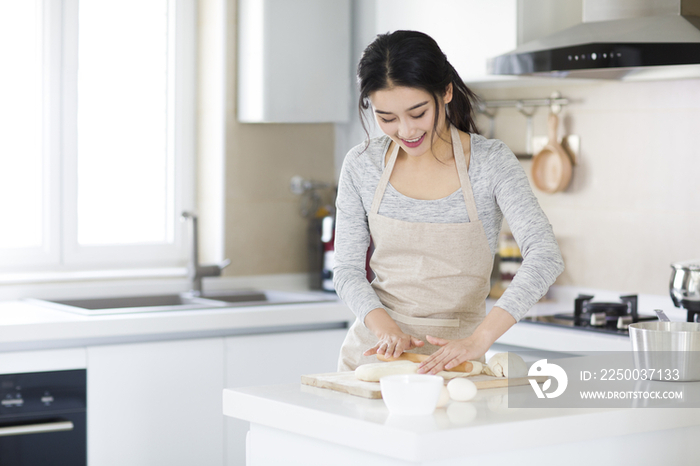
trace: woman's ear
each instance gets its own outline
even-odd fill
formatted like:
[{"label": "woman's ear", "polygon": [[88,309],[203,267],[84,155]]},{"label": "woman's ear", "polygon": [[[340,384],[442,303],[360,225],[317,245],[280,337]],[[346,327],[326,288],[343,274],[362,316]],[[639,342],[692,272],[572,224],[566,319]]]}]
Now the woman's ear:
[{"label": "woman's ear", "polygon": [[453,96],[453,84],[449,83],[445,90],[445,92],[443,96],[443,100],[444,104],[448,104],[452,100]]}]

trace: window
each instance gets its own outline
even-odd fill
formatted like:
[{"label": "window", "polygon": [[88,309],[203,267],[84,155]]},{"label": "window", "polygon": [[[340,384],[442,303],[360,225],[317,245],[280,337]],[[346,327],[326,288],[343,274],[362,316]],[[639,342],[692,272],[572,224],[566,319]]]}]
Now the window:
[{"label": "window", "polygon": [[179,214],[193,205],[195,9],[194,0],[0,0],[0,55],[4,71],[0,75],[0,215],[0,268],[3,272],[168,266],[181,264],[185,255],[183,246],[184,226],[179,223]]}]

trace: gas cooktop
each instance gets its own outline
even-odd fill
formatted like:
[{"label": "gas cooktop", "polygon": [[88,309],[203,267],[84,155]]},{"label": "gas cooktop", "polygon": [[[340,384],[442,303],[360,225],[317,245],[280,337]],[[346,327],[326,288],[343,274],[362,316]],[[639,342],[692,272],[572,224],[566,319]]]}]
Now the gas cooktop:
[{"label": "gas cooktop", "polygon": [[561,313],[550,315],[542,315],[526,316],[522,318],[520,322],[528,322],[537,324],[577,329],[586,331],[622,335],[629,335],[629,324],[637,322],[658,320],[657,316],[639,315],[637,311],[637,295],[621,296],[619,302],[595,302],[592,295],[579,295],[574,301],[574,311],[570,313]]}]

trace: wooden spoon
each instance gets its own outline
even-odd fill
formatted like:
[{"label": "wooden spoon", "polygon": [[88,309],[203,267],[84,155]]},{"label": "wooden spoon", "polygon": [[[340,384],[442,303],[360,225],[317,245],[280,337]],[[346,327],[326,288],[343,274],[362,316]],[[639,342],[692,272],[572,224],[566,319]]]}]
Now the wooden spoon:
[{"label": "wooden spoon", "polygon": [[556,113],[550,113],[548,120],[548,143],[534,156],[532,166],[532,176],[535,186],[542,191],[549,193],[554,193],[566,189],[571,181],[572,173],[572,162],[570,156],[558,141],[557,135],[558,119]]}]

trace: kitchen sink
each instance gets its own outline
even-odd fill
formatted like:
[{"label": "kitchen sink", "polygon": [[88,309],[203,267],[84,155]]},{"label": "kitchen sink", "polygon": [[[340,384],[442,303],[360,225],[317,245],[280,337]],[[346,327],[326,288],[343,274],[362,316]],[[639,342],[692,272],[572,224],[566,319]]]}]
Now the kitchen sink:
[{"label": "kitchen sink", "polygon": [[307,303],[334,301],[334,297],[311,293],[286,292],[269,290],[238,290],[234,291],[208,293],[202,296],[193,296],[188,293],[177,294],[75,299],[48,300],[28,299],[32,303],[59,310],[86,315],[98,315],[132,313],[175,311],[186,310],[199,310],[220,308]]},{"label": "kitchen sink", "polygon": [[149,307],[178,306],[196,304],[195,300],[186,298],[180,295],[158,295],[154,296],[137,296],[89,299],[53,300],[49,302],[65,306],[75,307],[90,310]]}]

